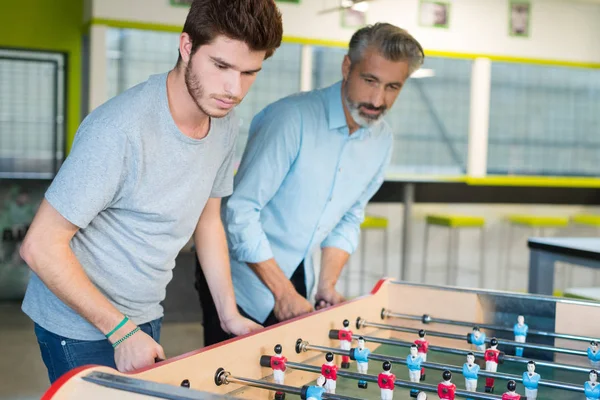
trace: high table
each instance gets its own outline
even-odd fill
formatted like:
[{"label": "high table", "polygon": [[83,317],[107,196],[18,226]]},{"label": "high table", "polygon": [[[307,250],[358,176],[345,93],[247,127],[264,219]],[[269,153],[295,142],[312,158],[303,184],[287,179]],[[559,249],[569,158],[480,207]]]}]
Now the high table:
[{"label": "high table", "polygon": [[528,241],[528,246],[530,250],[530,263],[529,268],[528,291],[532,293],[552,295],[554,290],[554,278],[555,262],[560,261],[596,269],[600,269],[600,238],[530,238]]}]

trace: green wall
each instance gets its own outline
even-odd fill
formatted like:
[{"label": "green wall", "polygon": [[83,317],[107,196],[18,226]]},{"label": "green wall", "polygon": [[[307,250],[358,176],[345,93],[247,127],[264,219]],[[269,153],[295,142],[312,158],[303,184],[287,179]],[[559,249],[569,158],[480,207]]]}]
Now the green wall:
[{"label": "green wall", "polygon": [[80,122],[81,106],[81,54],[83,18],[83,0],[29,0],[25,1],[13,0],[3,0],[0,9],[0,47],[15,47],[42,50],[64,51],[68,53],[68,70],[67,83],[68,87],[67,100],[67,146],[70,150],[73,137]]}]

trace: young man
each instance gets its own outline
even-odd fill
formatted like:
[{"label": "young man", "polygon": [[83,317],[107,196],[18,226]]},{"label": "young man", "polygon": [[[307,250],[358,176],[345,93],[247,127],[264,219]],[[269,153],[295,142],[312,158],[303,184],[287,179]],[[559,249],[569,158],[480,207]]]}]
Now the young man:
[{"label": "young man", "polygon": [[159,342],[163,300],[177,254],[193,235],[218,312],[221,329],[234,334],[243,334],[261,327],[238,314],[231,281],[226,239],[220,216],[220,197],[231,195],[233,183],[233,154],[238,125],[231,111],[246,95],[265,59],[280,45],[282,34],[281,16],[272,0],[196,0],[191,6],[179,43],[180,56],[175,68],[167,73],[154,76],[96,109],[82,123],[76,136],[72,151],[48,190],[22,246],[21,253],[33,272],[22,307],[35,323],[35,330],[50,380],[54,381],[68,370],[84,364],[101,364],[128,371],[147,366],[165,357]]},{"label": "young man", "polygon": [[[239,308],[243,314],[266,326],[310,312],[313,308],[308,299],[316,279],[309,258],[318,245],[322,246],[323,254],[316,298],[319,308],[341,302],[343,298],[334,288],[342,268],[357,246],[365,205],[383,183],[385,170],[391,156],[393,137],[391,129],[383,120],[384,114],[391,108],[410,74],[421,66],[424,56],[420,44],[404,30],[390,24],[380,23],[360,29],[354,34],[342,66],[343,80],[325,89],[293,95],[269,105],[253,119],[250,129],[248,143],[235,179],[234,194],[227,200],[223,215],[232,262],[232,275]],[[197,285],[205,317],[205,342],[212,345],[231,336],[221,330],[210,296],[206,296],[206,284],[202,269],[197,265]]]}]

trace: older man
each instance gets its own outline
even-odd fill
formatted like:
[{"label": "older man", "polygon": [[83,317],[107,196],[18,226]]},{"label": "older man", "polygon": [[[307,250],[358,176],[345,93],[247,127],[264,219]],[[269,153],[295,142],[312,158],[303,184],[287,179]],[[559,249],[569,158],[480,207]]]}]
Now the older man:
[{"label": "older man", "polygon": [[[348,53],[343,60],[341,81],[327,88],[289,96],[266,107],[252,120],[248,142],[234,184],[234,193],[227,201],[222,213],[229,244],[233,282],[238,306],[242,314],[266,326],[310,312],[314,308],[308,299],[317,278],[308,258],[319,245],[323,249],[320,275],[316,294],[317,308],[342,302],[343,298],[335,289],[336,282],[349,257],[356,249],[366,204],[382,184],[386,167],[391,157],[393,137],[391,129],[381,118],[392,106],[409,76],[422,65],[424,55],[420,44],[403,29],[384,22],[358,30],[351,39]],[[205,344],[214,344],[231,336],[222,330],[211,298],[207,294],[205,278],[199,264],[196,283],[204,313]]]}]

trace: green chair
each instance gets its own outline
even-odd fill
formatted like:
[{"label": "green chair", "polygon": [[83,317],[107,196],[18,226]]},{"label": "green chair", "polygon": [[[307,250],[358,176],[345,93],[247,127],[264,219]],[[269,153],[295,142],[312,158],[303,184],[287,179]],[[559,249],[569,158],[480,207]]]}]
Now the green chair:
[{"label": "green chair", "polygon": [[484,217],[451,214],[434,214],[426,216],[425,236],[423,250],[423,265],[421,271],[421,282],[425,284],[427,273],[427,259],[429,235],[430,226],[435,226],[448,228],[447,262],[446,273],[446,284],[456,286],[458,278],[458,262],[459,234],[460,230],[473,228],[480,229],[480,266],[475,272],[479,274],[479,286],[484,287],[484,278],[485,228],[485,221]]},{"label": "green chair", "polygon": [[568,288],[564,290],[563,296],[569,298],[580,299],[585,300],[600,301],[600,288],[596,287],[589,287],[585,288]]},{"label": "green chair", "polygon": [[[360,291],[361,295],[365,293],[366,275],[366,266],[367,262],[366,251],[366,235],[368,231],[379,231],[383,232],[383,277],[387,276],[388,272],[388,244],[389,240],[388,235],[388,225],[389,223],[387,218],[377,216],[367,215],[361,225],[361,254],[360,277]],[[346,276],[346,287],[349,287],[349,273]]]},{"label": "green chair", "polygon": [[514,269],[512,265],[511,253],[513,238],[512,239],[514,227],[519,227],[532,229],[535,237],[535,232],[538,232],[540,237],[545,236],[544,234],[546,229],[564,228],[568,225],[569,221],[568,217],[527,214],[512,214],[507,217],[508,222],[507,233],[507,251],[506,264],[502,275],[502,268],[497,269],[499,274],[498,279],[502,283],[501,287],[508,291],[509,287],[509,279],[510,271]]}]

